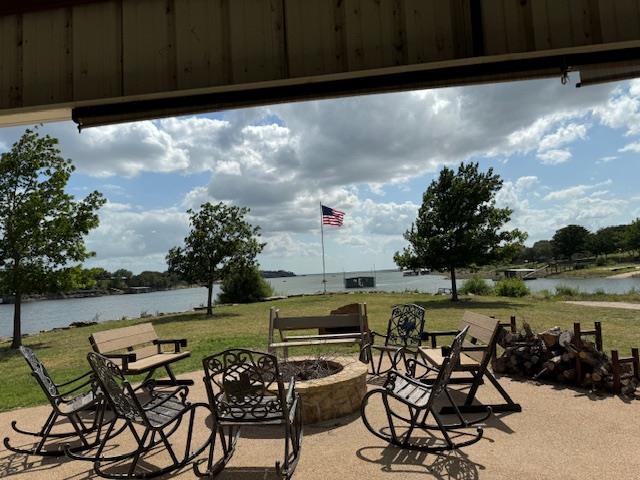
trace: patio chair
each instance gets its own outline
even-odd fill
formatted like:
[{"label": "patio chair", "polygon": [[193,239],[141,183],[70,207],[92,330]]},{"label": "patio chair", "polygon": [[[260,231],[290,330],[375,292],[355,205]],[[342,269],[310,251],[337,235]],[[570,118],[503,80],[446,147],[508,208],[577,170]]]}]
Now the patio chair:
[{"label": "patio chair", "polygon": [[[206,449],[213,437],[210,433],[203,444],[192,450],[192,435],[199,413],[203,419],[201,427],[206,428],[204,421],[211,415],[207,403],[187,403],[188,388],[184,386],[172,388],[157,389],[154,379],[147,380],[135,389],[125,378],[119,366],[107,358],[94,352],[90,352],[87,357],[100,387],[116,417],[109,423],[105,436],[93,456],[83,456],[70,452],[66,452],[72,459],[92,461],[94,470],[97,475],[108,478],[152,478],[180,468],[185,465]],[[119,439],[128,431],[134,446],[133,450],[123,447]],[[125,422],[123,426],[116,428],[119,421]],[[157,462],[167,463],[163,466],[155,466]],[[153,455],[145,456],[154,449]],[[163,448],[162,456],[157,453]],[[152,456],[159,460],[148,458]],[[107,456],[105,452],[112,454]]]},{"label": "patio chair", "polygon": [[[63,383],[56,383],[52,378],[45,367],[32,350],[24,345],[18,349],[31,369],[31,373],[38,383],[51,406],[51,412],[39,431],[31,431],[18,427],[16,421],[12,421],[11,426],[14,431],[29,436],[37,437],[40,441],[32,448],[20,448],[11,445],[8,437],[4,437],[4,444],[7,449],[19,453],[46,456],[61,456],[65,454],[65,445],[73,442],[69,449],[73,451],[81,451],[95,446],[100,440],[100,430],[102,426],[105,412],[103,396],[97,391],[90,371],[78,377]],[[67,424],[61,430],[59,422],[63,418]]]},{"label": "patio chair", "polygon": [[[400,347],[405,355],[416,356],[418,348],[426,337],[424,332],[425,314],[424,308],[414,304],[394,305],[388,322],[386,334],[382,334],[374,331],[370,331],[370,343],[362,348],[367,354],[370,365],[370,373],[376,375],[384,373],[397,367],[394,360],[395,354]],[[382,369],[382,363],[385,356],[391,364],[388,368]],[[376,337],[380,337],[384,343],[376,344]],[[373,354],[377,350],[377,365]]]},{"label": "patio chair", "polygon": [[[484,433],[482,427],[475,427],[475,433],[469,434],[461,430],[483,421],[491,415],[491,408],[487,407],[482,415],[471,421],[462,416],[448,390],[449,379],[459,359],[462,345],[467,328],[456,336],[451,346],[449,355],[445,359],[440,370],[436,371],[425,364],[421,366],[437,376],[433,384],[426,384],[411,376],[394,370],[388,372],[384,385],[368,392],[363,399],[361,406],[361,417],[367,429],[376,436],[400,448],[430,452],[457,449],[478,442]],[[447,424],[436,410],[435,401],[444,398],[453,407],[457,422]],[[381,428],[376,428],[372,422],[376,413],[370,410],[372,403],[378,399],[383,403],[385,418],[379,422],[383,424]],[[442,436],[441,440],[429,432],[439,430]],[[426,423],[431,413],[435,423]],[[414,358],[407,363],[422,363]],[[452,430],[456,430],[454,439],[451,434]],[[424,435],[414,436],[415,431]],[[415,364],[409,368],[415,372]]]},{"label": "patio chair", "polygon": [[[215,438],[211,445],[208,459],[194,464],[194,472],[201,477],[212,477],[220,473],[233,455],[241,427],[246,426],[281,426],[284,438],[284,458],[282,462],[277,461],[275,465],[276,472],[280,478],[289,479],[293,474],[300,456],[302,436],[301,402],[295,388],[295,381],[292,377],[286,388],[278,368],[276,355],[243,349],[229,349],[203,359],[204,380],[214,419],[214,434],[219,436],[222,451],[219,459],[215,460]],[[198,466],[206,460],[206,471],[202,472]]]}]

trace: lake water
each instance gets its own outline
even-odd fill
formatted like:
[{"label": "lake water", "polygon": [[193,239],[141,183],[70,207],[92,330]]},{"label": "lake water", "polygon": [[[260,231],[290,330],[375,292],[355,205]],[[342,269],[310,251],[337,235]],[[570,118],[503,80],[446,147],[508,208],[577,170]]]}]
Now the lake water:
[{"label": "lake water", "polygon": [[[130,295],[116,295],[91,298],[52,300],[27,302],[22,305],[22,333],[31,333],[66,326],[75,321],[103,321],[128,317],[138,317],[146,313],[150,314],[180,312],[190,310],[194,307],[206,303],[206,288],[190,288],[185,289]],[[400,271],[384,271],[380,272],[352,272],[326,275],[326,292],[337,292],[344,291],[344,278],[354,276],[376,276],[376,290],[385,291],[417,291],[434,294],[440,288],[450,288],[450,282],[446,277],[439,275],[403,276]],[[640,290],[640,279],[629,278],[621,279],[596,278],[598,279],[539,279],[526,282],[532,292],[547,290],[553,293],[558,284],[578,289],[583,292],[593,292],[600,290],[610,293],[625,293],[633,289]],[[292,277],[268,279],[277,295],[313,294],[323,292],[322,274],[314,274]],[[0,305],[0,337],[8,337],[12,335],[13,305]],[[215,285],[214,295],[220,290]],[[463,284],[464,280],[460,280],[457,285]]]}]

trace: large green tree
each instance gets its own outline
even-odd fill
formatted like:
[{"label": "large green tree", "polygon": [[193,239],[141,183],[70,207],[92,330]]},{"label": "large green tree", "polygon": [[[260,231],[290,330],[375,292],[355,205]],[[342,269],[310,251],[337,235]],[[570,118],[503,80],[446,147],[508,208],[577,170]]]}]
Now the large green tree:
[{"label": "large green tree", "polygon": [[587,229],[579,225],[571,224],[556,231],[551,241],[553,250],[556,255],[571,260],[575,254],[583,252],[589,248],[590,233]]},{"label": "large green tree", "polygon": [[480,172],[477,163],[461,164],[456,172],[446,167],[442,169],[437,180],[432,182],[423,195],[423,200],[416,221],[403,236],[410,244],[403,252],[396,252],[394,259],[399,266],[407,266],[411,268],[424,267],[448,271],[451,279],[452,300],[457,300],[456,269],[473,265],[484,265],[511,258],[519,252],[527,235],[516,229],[503,231],[503,226],[509,221],[512,211],[508,208],[498,208],[495,204],[495,196],[502,186],[502,179],[490,169],[485,173]]},{"label": "large green tree", "polygon": [[166,258],[170,273],[175,273],[188,282],[200,284],[208,288],[207,306],[207,314],[212,316],[212,295],[214,282],[236,269],[256,266],[256,257],[262,250],[265,244],[258,241],[260,229],[249,224],[244,217],[249,212],[248,208],[227,205],[220,203],[214,205],[207,202],[197,211],[189,210],[191,229],[184,241],[184,246],[171,248]]},{"label": "large green tree", "polygon": [[9,151],[0,155],[0,237],[0,289],[15,297],[14,309],[12,349],[21,346],[21,303],[24,295],[37,292],[52,291],[67,284],[60,277],[69,276],[68,263],[80,262],[92,255],[85,247],[84,236],[99,224],[97,211],[105,200],[99,192],[94,191],[81,201],[75,201],[73,196],[65,192],[65,188],[74,168],[71,161],[61,156],[57,140],[47,135],[41,136],[37,130],[28,129]]},{"label": "large green tree", "polygon": [[626,225],[619,225],[615,226],[611,226],[600,229],[589,237],[589,248],[595,255],[604,255],[606,259],[608,254],[614,253],[623,250],[625,246],[625,240],[624,236],[628,226]]},{"label": "large green tree", "polygon": [[636,218],[632,223],[628,225],[625,231],[624,236],[624,240],[627,248],[634,251],[639,252],[640,250],[640,218]]}]

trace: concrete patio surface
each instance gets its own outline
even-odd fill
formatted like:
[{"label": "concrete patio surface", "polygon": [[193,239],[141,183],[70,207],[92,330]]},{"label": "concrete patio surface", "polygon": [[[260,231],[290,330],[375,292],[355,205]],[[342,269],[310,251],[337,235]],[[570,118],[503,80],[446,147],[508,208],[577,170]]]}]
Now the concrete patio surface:
[{"label": "concrete patio surface", "polygon": [[[501,377],[500,382],[523,409],[521,413],[498,414],[487,420],[484,436],[478,443],[457,451],[440,454],[406,451],[390,446],[367,431],[358,413],[305,427],[301,457],[293,478],[303,480],[362,479],[463,479],[518,480],[541,479],[605,479],[634,480],[640,478],[640,400],[626,401],[616,396],[591,394],[586,391]],[[274,464],[282,454],[282,443],[275,430],[254,429],[243,431],[233,458],[218,479],[252,480],[275,479]],[[0,477],[12,480],[33,479],[97,479],[89,463],[59,458],[44,458],[15,454],[2,446],[0,450]],[[10,423],[16,419],[20,425],[38,428],[50,409],[43,406],[0,413],[0,436],[10,435],[14,445],[29,445],[29,439],[11,432]],[[189,394],[192,401],[204,401],[206,397],[199,371],[184,376],[196,380]],[[478,393],[479,400],[486,403],[499,400],[490,385],[482,385]],[[196,477],[189,466],[162,478],[192,479]],[[197,429],[197,438],[206,437],[209,422],[202,422]],[[376,382],[372,379],[368,388],[374,388]],[[379,415],[382,419],[383,409],[379,405]]]}]

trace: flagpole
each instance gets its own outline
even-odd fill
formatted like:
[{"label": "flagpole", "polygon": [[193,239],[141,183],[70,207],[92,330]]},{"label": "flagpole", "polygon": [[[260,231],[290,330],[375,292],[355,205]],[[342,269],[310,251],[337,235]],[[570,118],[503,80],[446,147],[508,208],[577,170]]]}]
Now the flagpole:
[{"label": "flagpole", "polygon": [[322,205],[320,201],[320,217],[321,233],[322,255],[323,278],[322,283],[323,281],[323,293],[326,294],[326,283],[325,260],[324,241],[323,228],[323,224]]}]

